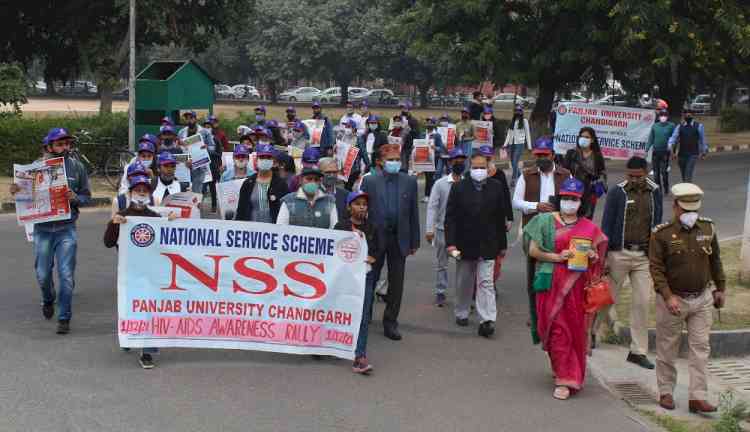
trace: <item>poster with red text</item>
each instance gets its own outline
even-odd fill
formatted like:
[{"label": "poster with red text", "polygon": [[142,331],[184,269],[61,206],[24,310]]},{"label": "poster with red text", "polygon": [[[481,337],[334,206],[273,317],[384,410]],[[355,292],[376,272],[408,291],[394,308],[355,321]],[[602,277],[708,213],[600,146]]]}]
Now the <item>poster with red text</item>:
[{"label": "poster with red text", "polygon": [[14,196],[16,209],[17,221],[20,226],[29,224],[70,219],[71,215],[70,203],[67,197],[68,187],[64,158],[51,158],[37,161],[31,164],[25,165],[14,164],[13,168],[14,174],[14,183],[20,189]]},{"label": "poster with red text", "polygon": [[359,154],[359,148],[355,146],[350,146],[348,149],[342,164],[341,174],[339,175],[339,179],[344,181],[348,181],[350,177],[354,167],[356,161]]},{"label": "poster with red text", "polygon": [[437,128],[438,133],[441,135],[442,142],[446,145],[448,152],[452,151],[455,145],[456,135],[456,124],[450,124],[446,127],[441,127],[443,126]]},{"label": "poster with red text", "polygon": [[118,339],[121,347],[177,347],[256,350],[296,354],[319,354],[353,360],[361,320],[365,282],[367,249],[366,242],[355,232],[233,221],[128,217],[120,232],[118,262]]},{"label": "poster with red text", "polygon": [[481,146],[487,145],[492,146],[493,130],[493,123],[489,121],[479,121],[473,120],[472,122],[474,126],[474,135],[473,148],[477,148]]}]

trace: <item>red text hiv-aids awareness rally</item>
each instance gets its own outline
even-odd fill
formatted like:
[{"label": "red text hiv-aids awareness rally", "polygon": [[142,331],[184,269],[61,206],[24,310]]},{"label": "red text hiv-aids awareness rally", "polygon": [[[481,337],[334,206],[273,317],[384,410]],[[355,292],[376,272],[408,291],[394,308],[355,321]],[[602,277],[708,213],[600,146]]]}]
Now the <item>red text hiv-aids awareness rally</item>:
[{"label": "red text hiv-aids awareness rally", "polygon": [[131,217],[121,230],[119,242],[118,283],[119,340],[122,347],[189,347],[260,350],[287,353],[328,355],[349,359],[353,358],[361,319],[366,268],[367,245],[356,233],[289,226],[227,221],[175,220]]}]

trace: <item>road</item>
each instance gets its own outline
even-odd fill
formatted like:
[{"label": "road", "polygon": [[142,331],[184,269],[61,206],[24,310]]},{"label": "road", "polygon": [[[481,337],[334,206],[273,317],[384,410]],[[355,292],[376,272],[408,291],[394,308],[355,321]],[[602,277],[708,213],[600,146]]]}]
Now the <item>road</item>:
[{"label": "road", "polygon": [[[376,320],[371,329],[369,356],[376,369],[370,378],[351,374],[349,361],[255,352],[184,349],[163,349],[155,369],[147,372],[138,367],[136,355],[119,351],[115,336],[116,308],[116,251],[105,249],[101,240],[108,212],[97,210],[85,212],[80,219],[77,282],[71,335],[54,335],[54,322],[42,320],[31,249],[12,215],[0,215],[3,300],[0,307],[0,431],[306,431],[601,431],[605,420],[608,432],[648,431],[647,425],[589,375],[584,391],[565,403],[552,399],[552,376],[544,353],[531,344],[527,329],[523,260],[519,248],[512,249],[502,276],[497,337],[488,341],[476,335],[476,316],[468,329],[455,327],[451,309],[432,307],[433,265],[434,248],[424,246],[407,264],[407,285],[401,318],[404,341],[393,342],[382,337],[382,326]],[[715,156],[697,166],[697,179],[707,192],[705,213],[717,221],[721,235],[737,235],[741,231],[750,154]],[[612,182],[622,177],[622,163],[612,166]],[[379,303],[376,316],[383,314]]]}]

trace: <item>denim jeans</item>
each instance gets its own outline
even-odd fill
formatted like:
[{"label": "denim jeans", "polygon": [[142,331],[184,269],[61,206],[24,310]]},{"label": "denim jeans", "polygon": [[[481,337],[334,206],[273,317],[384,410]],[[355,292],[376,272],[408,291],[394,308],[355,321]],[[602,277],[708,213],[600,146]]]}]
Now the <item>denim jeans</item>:
[{"label": "denim jeans", "polygon": [[368,337],[369,325],[371,318],[373,301],[374,301],[375,276],[376,276],[374,271],[369,271],[366,276],[365,291],[362,316],[357,343],[355,351],[355,357],[359,357],[366,356],[366,349]]},{"label": "denim jeans", "polygon": [[[37,278],[42,294],[42,300],[44,304],[53,304],[57,299],[58,305],[58,320],[71,320],[71,305],[75,282],[74,278],[75,274],[77,247],[77,232],[73,223],[62,227],[50,229],[35,227],[34,236],[35,270]],[[53,275],[54,263],[56,259],[58,267],[59,289],[57,293],[54,288]]]},{"label": "denim jeans", "polygon": [[680,169],[682,177],[682,182],[692,182],[695,166],[699,155],[678,155],[678,162]]},{"label": "denim jeans", "polygon": [[510,148],[510,156],[512,167],[512,180],[515,181],[520,177],[521,173],[519,166],[519,162],[524,150],[524,144],[513,144],[509,146]]},{"label": "denim jeans", "polygon": [[436,171],[434,179],[436,181],[441,178],[448,173],[448,158],[436,157]]}]

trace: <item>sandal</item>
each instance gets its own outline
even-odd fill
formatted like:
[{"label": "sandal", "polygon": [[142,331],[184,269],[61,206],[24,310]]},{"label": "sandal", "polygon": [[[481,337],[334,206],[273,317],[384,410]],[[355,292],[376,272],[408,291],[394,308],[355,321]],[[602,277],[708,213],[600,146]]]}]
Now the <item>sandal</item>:
[{"label": "sandal", "polygon": [[556,399],[561,400],[567,400],[570,396],[570,390],[568,387],[562,386],[557,386],[554,391],[552,396]]}]

